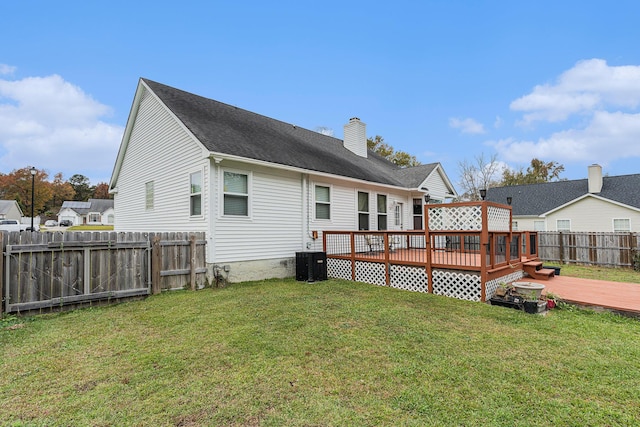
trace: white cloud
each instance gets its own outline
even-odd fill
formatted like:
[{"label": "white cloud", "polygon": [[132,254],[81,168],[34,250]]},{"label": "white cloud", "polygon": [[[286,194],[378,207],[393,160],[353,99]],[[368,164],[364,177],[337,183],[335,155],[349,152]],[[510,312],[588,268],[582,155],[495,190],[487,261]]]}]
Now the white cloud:
[{"label": "white cloud", "polygon": [[51,176],[59,171],[67,178],[76,173],[86,175],[94,185],[96,180],[109,180],[123,131],[122,127],[100,120],[111,112],[110,108],[93,99],[80,88],[66,81],[58,75],[43,77],[30,77],[19,80],[0,80],[0,166],[4,172],[32,165],[39,169],[45,169]]},{"label": "white cloud", "polygon": [[455,129],[460,129],[462,133],[477,134],[481,134],[485,133],[484,125],[470,118],[463,119],[455,118],[449,118],[449,126]]},{"label": "white cloud", "polygon": [[603,59],[591,59],[578,62],[574,67],[562,73],[555,84],[546,84],[536,86],[531,93],[513,101],[510,106],[511,110],[524,112],[522,123],[528,125],[538,121],[560,122],[565,120],[573,114],[591,114],[596,111],[611,109],[636,109],[640,103],[640,66],[609,66]]},{"label": "white cloud", "polygon": [[496,116],[496,118],[494,122],[494,128],[498,129],[502,126],[504,121],[503,120],[500,116]]},{"label": "white cloud", "polygon": [[491,144],[500,152],[503,158],[509,161],[528,161],[532,158],[541,158],[559,161],[606,164],[616,159],[640,157],[640,114],[632,114],[620,112],[613,112],[599,111],[594,114],[590,123],[583,129],[570,129],[557,132],[546,138],[541,138],[537,141],[520,141],[513,139],[505,139]]},{"label": "white cloud", "polygon": [[16,67],[3,64],[0,63],[0,75],[9,75],[13,74],[16,70]]}]

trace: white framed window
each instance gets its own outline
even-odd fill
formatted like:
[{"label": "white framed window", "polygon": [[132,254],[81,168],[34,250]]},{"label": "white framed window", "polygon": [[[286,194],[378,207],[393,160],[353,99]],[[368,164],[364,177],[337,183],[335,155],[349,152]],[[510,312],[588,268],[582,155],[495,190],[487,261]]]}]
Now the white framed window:
[{"label": "white framed window", "polygon": [[512,231],[518,231],[518,222],[516,221],[512,221]]},{"label": "white framed window", "polygon": [[319,185],[315,185],[315,218],[319,220],[327,220],[331,219],[331,188],[328,186]]},{"label": "white framed window", "polygon": [[90,223],[97,223],[101,222],[101,217],[100,213],[89,213],[88,217]]},{"label": "white framed window", "polygon": [[571,231],[571,221],[568,219],[559,219],[556,221],[556,225],[557,231]]},{"label": "white framed window", "polygon": [[225,170],[223,173],[223,216],[249,217],[249,198],[250,174],[245,172]]},{"label": "white framed window", "polygon": [[630,220],[631,219],[625,218],[614,218],[613,221],[613,231],[616,232],[629,232],[631,231]]},{"label": "white framed window", "polygon": [[369,220],[370,216],[369,211],[369,193],[365,192],[358,192],[358,228],[360,230],[369,230]]},{"label": "white framed window", "polygon": [[422,199],[420,198],[413,198],[413,229],[418,230],[423,229],[422,220],[423,210]]},{"label": "white framed window", "polygon": [[387,221],[387,195],[377,194],[377,214],[378,230],[388,230]]},{"label": "white framed window", "polygon": [[544,220],[537,220],[533,222],[534,227],[534,231],[546,231],[546,225]]},{"label": "white framed window", "polygon": [[107,224],[114,224],[114,214],[109,214],[107,217]]},{"label": "white framed window", "polygon": [[395,206],[394,211],[394,225],[397,227],[402,228],[403,226],[403,218],[402,220],[403,212],[403,204],[398,202]]},{"label": "white framed window", "polygon": [[150,181],[146,183],[145,184],[145,209],[148,210],[152,210],[154,207],[154,181]]},{"label": "white framed window", "polygon": [[190,173],[190,216],[202,216],[202,171]]}]

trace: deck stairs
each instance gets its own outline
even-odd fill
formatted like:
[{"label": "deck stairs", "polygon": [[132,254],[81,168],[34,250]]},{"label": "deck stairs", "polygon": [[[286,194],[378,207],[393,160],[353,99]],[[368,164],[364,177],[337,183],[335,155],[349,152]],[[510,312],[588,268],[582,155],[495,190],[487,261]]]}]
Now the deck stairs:
[{"label": "deck stairs", "polygon": [[555,276],[555,269],[550,269],[542,268],[542,261],[530,261],[525,263],[524,264],[524,270],[526,274],[535,279],[544,280],[548,280]]}]

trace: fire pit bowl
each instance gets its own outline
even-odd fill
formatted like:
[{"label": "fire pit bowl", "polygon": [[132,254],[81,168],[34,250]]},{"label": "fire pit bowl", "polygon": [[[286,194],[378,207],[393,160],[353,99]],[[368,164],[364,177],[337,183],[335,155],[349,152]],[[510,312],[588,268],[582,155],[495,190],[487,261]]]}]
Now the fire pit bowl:
[{"label": "fire pit bowl", "polygon": [[518,293],[526,299],[531,300],[537,300],[540,298],[542,291],[545,287],[544,285],[536,283],[528,282],[514,282],[513,286]]}]

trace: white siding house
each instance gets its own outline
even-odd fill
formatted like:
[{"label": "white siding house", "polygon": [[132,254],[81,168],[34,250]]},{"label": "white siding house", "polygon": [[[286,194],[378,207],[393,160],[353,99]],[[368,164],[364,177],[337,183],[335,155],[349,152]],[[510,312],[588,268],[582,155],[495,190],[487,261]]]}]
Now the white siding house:
[{"label": "white siding house", "polygon": [[114,200],[109,199],[90,199],[86,202],[76,201],[64,201],[58,214],[58,222],[63,221],[70,221],[72,225],[113,225],[115,220]]},{"label": "white siding house", "polygon": [[322,250],[322,234],[323,230],[392,229],[414,229],[414,203],[424,204],[426,194],[444,201],[458,196],[439,163],[402,169],[366,149],[366,125],[358,119],[351,119],[345,127],[344,141],[147,80],[140,79],[110,183],[110,191],[115,195],[115,231],[205,231],[207,238],[206,256],[211,275],[223,271],[231,281],[293,276],[295,252]]},{"label": "white siding house", "polygon": [[590,165],[587,179],[492,188],[487,190],[487,200],[502,203],[510,197],[512,201],[514,227],[521,231],[560,231],[583,232],[640,232],[640,174],[616,176],[602,176],[602,168],[598,165]]}]

